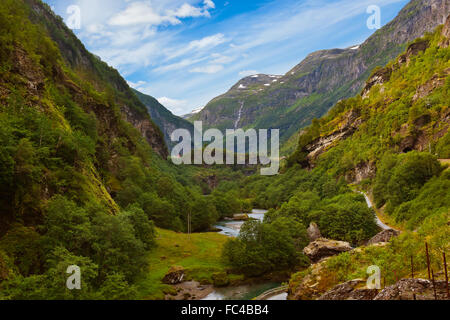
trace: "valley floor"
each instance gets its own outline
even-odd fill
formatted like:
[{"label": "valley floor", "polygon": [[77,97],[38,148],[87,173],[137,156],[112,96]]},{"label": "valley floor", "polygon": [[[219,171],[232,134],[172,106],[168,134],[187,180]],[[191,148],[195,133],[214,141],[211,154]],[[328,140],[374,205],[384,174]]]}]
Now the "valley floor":
[{"label": "valley floor", "polygon": [[164,276],[172,266],[178,266],[183,267],[186,271],[187,280],[194,280],[203,284],[212,284],[212,274],[225,271],[225,267],[221,260],[222,247],[229,237],[216,233],[198,233],[189,235],[182,233],[178,233],[158,228],[157,244],[157,248],[150,253],[148,276],[140,282],[140,292],[143,299],[164,299],[166,294],[176,294],[174,287],[161,283]]}]

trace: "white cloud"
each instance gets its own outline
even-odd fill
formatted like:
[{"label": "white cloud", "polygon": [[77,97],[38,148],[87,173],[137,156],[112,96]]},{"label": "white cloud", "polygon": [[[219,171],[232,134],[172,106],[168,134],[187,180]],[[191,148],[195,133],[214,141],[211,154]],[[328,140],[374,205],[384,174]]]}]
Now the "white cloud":
[{"label": "white cloud", "polygon": [[155,69],[152,71],[159,72],[165,72],[177,70],[187,67],[191,66],[205,60],[205,58],[199,59],[191,59],[187,58],[180,61],[176,63],[171,64],[162,66]]},{"label": "white cloud", "polygon": [[213,64],[227,64],[232,62],[236,59],[234,57],[226,56],[216,53],[214,53],[210,56],[214,59],[210,62]]},{"label": "white cloud", "polygon": [[206,65],[208,66],[204,66],[191,69],[190,72],[194,73],[198,73],[213,74],[217,73],[223,70],[224,69],[223,65]]},{"label": "white cloud", "polygon": [[194,49],[212,48],[225,42],[228,41],[222,33],[219,33],[214,35],[205,37],[199,40],[195,40],[190,42],[189,44],[189,48]]},{"label": "white cloud", "polygon": [[215,7],[215,5],[213,1],[211,0],[204,0],[204,4],[206,8],[214,9]]},{"label": "white cloud", "polygon": [[209,17],[210,15],[208,11],[201,8],[195,7],[186,3],[184,3],[181,7],[175,10],[169,10],[168,13],[171,16],[180,18],[195,17],[199,17],[204,16]]},{"label": "white cloud", "polygon": [[176,114],[180,114],[183,113],[187,103],[185,100],[181,100],[173,99],[166,97],[161,97],[157,99],[160,103],[171,111]]},{"label": "white cloud", "polygon": [[105,61],[111,65],[119,69],[123,66],[127,66],[128,73],[134,71],[142,67],[150,67],[155,60],[156,62],[161,55],[160,47],[165,44],[158,41],[145,43],[145,44],[141,46],[132,48],[122,47],[113,48],[105,47],[98,50],[94,50],[94,53],[100,56]]},{"label": "white cloud", "polygon": [[[215,21],[202,18],[210,16],[214,8],[223,6],[215,1],[205,0],[61,0],[56,6],[61,8],[58,13],[64,16],[66,7],[59,3],[68,2],[80,5],[82,12],[82,30],[76,32],[89,49],[118,70],[124,75],[137,82],[132,85],[154,96],[177,97],[184,100],[167,99],[184,103],[185,111],[203,105],[210,99],[224,92],[241,77],[262,73],[281,73],[290,69],[307,54],[313,51],[339,45],[337,38],[333,33],[337,24],[365,14],[367,5],[372,4],[373,0],[354,1],[350,0],[323,1],[307,0],[266,1],[255,10]],[[356,41],[348,35],[348,46],[366,39],[366,35],[355,35]],[[382,6],[407,0],[376,0]],[[147,80],[151,86],[138,81],[138,79]],[[361,24],[365,26],[366,17],[362,17]],[[197,18],[197,21],[186,21],[187,18]],[[340,28],[339,32],[345,35],[345,28]],[[205,36],[205,30],[209,30],[209,35]]]},{"label": "white cloud", "polygon": [[134,2],[129,5],[126,10],[119,13],[114,16],[109,20],[109,24],[113,26],[125,26],[141,24],[158,25],[165,23],[173,24],[177,24],[182,23],[174,16],[164,16],[157,13],[154,10],[148,3],[142,2]]},{"label": "white cloud", "polygon": [[156,26],[165,24],[174,25],[181,23],[180,19],[185,18],[210,17],[209,9],[215,8],[214,2],[207,0],[204,3],[204,7],[196,7],[186,3],[175,9],[166,9],[163,13],[151,6],[151,3],[147,2],[133,2],[123,11],[115,15],[109,20],[109,24],[113,26],[126,26],[143,24]]},{"label": "white cloud", "polygon": [[255,70],[242,70],[244,71],[240,71],[239,74],[240,77],[247,77],[253,75],[259,74],[259,72]]},{"label": "white cloud", "polygon": [[135,83],[130,81],[127,81],[128,85],[133,88],[137,90],[138,90],[142,89],[146,84],[147,86],[147,82],[145,81],[139,81]]}]

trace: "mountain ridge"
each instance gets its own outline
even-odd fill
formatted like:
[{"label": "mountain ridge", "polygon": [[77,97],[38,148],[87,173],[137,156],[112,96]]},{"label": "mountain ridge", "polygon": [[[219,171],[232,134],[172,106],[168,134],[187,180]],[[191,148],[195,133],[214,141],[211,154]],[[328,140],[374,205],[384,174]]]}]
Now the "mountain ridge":
[{"label": "mountain ridge", "polygon": [[239,126],[246,128],[279,128],[282,141],[286,141],[300,129],[308,125],[313,118],[319,118],[323,115],[339,100],[353,96],[361,90],[372,69],[378,66],[382,66],[402,52],[408,42],[422,36],[425,32],[434,30],[446,16],[442,9],[446,11],[450,10],[444,7],[445,0],[413,0],[403,8],[395,19],[376,32],[361,45],[344,49],[326,49],[311,53],[301,62],[280,78],[276,82],[265,87],[256,88],[257,92],[243,92],[239,94],[231,94],[241,81],[248,78],[242,79],[228,92],[211,100],[199,113],[192,116],[189,121],[200,120],[208,127],[215,127],[222,130],[232,128],[238,116],[242,102],[244,106]]}]

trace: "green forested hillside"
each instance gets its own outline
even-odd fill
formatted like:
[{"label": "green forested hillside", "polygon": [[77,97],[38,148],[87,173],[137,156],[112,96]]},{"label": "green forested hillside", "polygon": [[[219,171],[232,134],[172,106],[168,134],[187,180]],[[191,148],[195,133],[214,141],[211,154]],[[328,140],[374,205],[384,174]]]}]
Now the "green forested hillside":
[{"label": "green forested hillside", "polygon": [[[449,79],[450,55],[448,47],[440,44],[444,41],[442,26],[437,31],[415,41],[405,53],[382,69],[375,71],[362,95],[341,102],[325,117],[317,121],[300,136],[300,143],[296,152],[289,159],[289,163],[298,163],[308,166],[317,166],[336,176],[347,176],[350,180],[364,168],[370,168],[362,178],[373,179],[374,197],[379,208],[387,203],[386,211],[396,216],[397,220],[405,220],[414,226],[432,212],[423,204],[424,211],[414,209],[413,201],[420,193],[421,189],[431,178],[439,176],[442,170],[437,159],[449,158],[449,119],[450,83]],[[350,115],[354,116],[353,124],[357,130],[347,139],[334,138],[337,132],[345,131]],[[311,148],[326,140],[331,140],[330,144],[320,150],[321,156],[315,155]],[[433,203],[432,207],[436,210],[442,205],[448,209],[449,202],[448,195],[443,194],[442,202]],[[446,186],[444,175],[439,182]],[[385,75],[383,79],[378,78],[381,74]],[[372,82],[376,78],[378,83]]]}]

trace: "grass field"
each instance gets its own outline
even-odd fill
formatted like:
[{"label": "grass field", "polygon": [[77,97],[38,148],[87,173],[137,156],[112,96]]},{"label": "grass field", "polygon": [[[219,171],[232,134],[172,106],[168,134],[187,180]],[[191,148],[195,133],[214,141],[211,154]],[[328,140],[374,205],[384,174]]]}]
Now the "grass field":
[{"label": "grass field", "polygon": [[161,229],[157,229],[158,234],[157,239],[157,248],[150,253],[149,260],[149,271],[147,276],[139,282],[139,291],[143,299],[163,299],[165,294],[173,290],[171,286],[163,284],[161,280],[167,272],[172,266],[180,266],[185,268],[187,273],[187,278],[198,281],[202,283],[212,283],[212,274],[219,272],[224,272],[226,268],[221,259],[222,247],[229,237],[216,233],[201,233],[189,235]]}]

